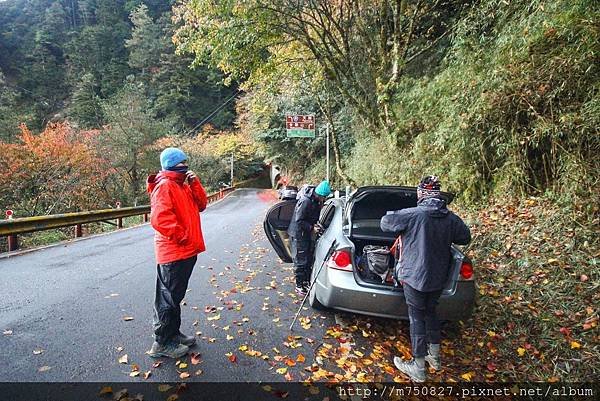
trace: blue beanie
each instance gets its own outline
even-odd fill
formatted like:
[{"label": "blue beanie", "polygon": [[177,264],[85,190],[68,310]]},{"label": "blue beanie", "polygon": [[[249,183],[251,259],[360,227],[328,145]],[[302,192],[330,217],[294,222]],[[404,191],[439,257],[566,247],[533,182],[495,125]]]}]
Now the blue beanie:
[{"label": "blue beanie", "polygon": [[320,196],[325,197],[329,196],[331,194],[331,190],[330,185],[328,181],[324,180],[316,187],[315,192],[316,194]]},{"label": "blue beanie", "polygon": [[181,149],[170,147],[163,150],[160,156],[160,161],[162,169],[166,170],[184,161],[188,159],[186,155]]}]

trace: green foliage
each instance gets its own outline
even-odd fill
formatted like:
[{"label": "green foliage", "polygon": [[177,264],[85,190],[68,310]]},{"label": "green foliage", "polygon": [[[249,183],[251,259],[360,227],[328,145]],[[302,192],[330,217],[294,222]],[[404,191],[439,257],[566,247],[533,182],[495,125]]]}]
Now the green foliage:
[{"label": "green foliage", "polygon": [[484,2],[469,16],[463,20],[449,52],[446,67],[432,77],[405,80],[403,94],[397,101],[400,128],[397,134],[388,138],[389,143],[404,156],[392,162],[394,172],[389,176],[384,174],[370,178],[379,182],[383,179],[411,183],[424,173],[435,172],[446,177],[451,188],[462,192],[467,200],[473,201],[482,195],[494,192],[540,193],[547,190],[570,193],[567,197],[591,194],[588,182],[598,179],[600,143],[597,133],[599,77],[598,54],[600,47],[598,40],[598,12],[590,14],[590,2],[582,0],[574,2],[514,2],[499,6],[495,1]]},{"label": "green foliage", "polygon": [[[589,0],[567,1],[482,1],[465,10],[457,3],[444,3],[445,11],[438,10],[439,26],[424,18],[415,33],[415,44],[403,75],[399,77],[392,90],[377,91],[379,114],[383,109],[394,121],[380,130],[360,116],[360,108],[352,99],[352,92],[340,95],[340,86],[325,63],[307,49],[311,33],[289,31],[297,21],[284,26],[280,17],[295,6],[276,2],[270,6],[258,0],[242,4],[198,2],[182,5],[176,13],[185,24],[175,35],[180,48],[195,53],[198,62],[209,61],[235,77],[245,77],[248,93],[241,103],[240,127],[265,144],[266,155],[287,167],[290,173],[315,180],[322,177],[323,140],[286,139],[283,124],[285,113],[315,113],[321,130],[327,120],[335,130],[339,185],[351,180],[359,184],[415,184],[422,175],[433,173],[441,175],[447,188],[460,193],[463,201],[474,203],[489,195],[543,193],[568,201],[593,198],[593,190],[598,182],[600,140],[598,135],[599,107],[599,12]],[[380,5],[376,3],[358,6],[357,27],[367,23]],[[370,62],[356,51],[350,68],[356,78],[369,71],[360,65]],[[320,2],[304,4],[307,19]],[[358,44],[360,40],[373,40],[365,30],[363,39],[350,36],[349,43]],[[379,84],[389,88],[380,75],[370,74]],[[443,38],[439,30],[451,26],[451,32]],[[362,80],[362,90],[369,90],[369,80]],[[314,33],[322,27],[313,22]],[[420,57],[412,57],[429,47]],[[325,20],[328,11],[320,9]]]},{"label": "green foliage", "polygon": [[90,73],[86,73],[77,84],[72,96],[71,103],[68,113],[68,117],[74,122],[84,129],[98,127],[103,120],[102,110],[101,108],[100,99],[97,94],[97,89],[94,80],[94,76]]},{"label": "green foliage", "polygon": [[150,18],[148,7],[144,4],[142,4],[132,12],[130,16],[133,27],[131,34],[131,38],[126,40],[126,46],[129,50],[129,66],[134,69],[140,72],[141,76],[145,78],[145,75],[149,74],[151,69],[159,67],[160,61],[160,56],[164,46],[163,42],[169,40],[162,33],[159,26]]},{"label": "green foliage", "polygon": [[8,86],[5,80],[4,74],[0,71],[0,141],[8,141],[15,136],[19,131],[18,124],[20,123],[17,111],[17,101],[18,95],[12,88]]},{"label": "green foliage", "polygon": [[[15,108],[32,129],[41,130],[47,122],[71,118],[80,126],[98,128],[105,122],[101,113],[84,114],[98,109],[94,95],[100,100],[105,100],[115,94],[123,85],[127,75],[135,75],[146,87],[145,97],[149,100],[150,106],[160,118],[176,119],[182,132],[192,128],[232,94],[232,89],[223,86],[221,73],[205,68],[190,69],[191,57],[177,57],[171,38],[174,30],[171,20],[171,0],[142,0],[75,0],[66,2],[57,0],[12,0],[8,2],[0,2],[0,69],[14,94]],[[221,127],[232,126],[234,111],[231,105],[215,115],[212,122]],[[7,133],[6,123],[14,130],[21,121],[15,116],[3,113],[0,131]],[[8,101],[4,96],[2,104]]]},{"label": "green foliage", "polygon": [[169,121],[157,119],[150,111],[149,103],[145,96],[145,89],[142,83],[137,82],[131,76],[125,86],[103,104],[104,113],[109,128],[103,132],[104,144],[106,149],[105,153],[111,162],[111,167],[116,168],[122,175],[112,184],[117,188],[123,188],[121,200],[124,204],[136,204],[146,201],[143,184],[148,173],[155,169],[158,159],[151,150],[151,145],[159,138],[172,133],[173,125]]},{"label": "green foliage", "polygon": [[262,83],[274,71],[287,71],[290,77],[295,64],[310,74],[316,69],[319,75],[326,78],[339,97],[353,106],[355,112],[374,135],[395,129],[394,111],[390,106],[398,81],[405,73],[407,65],[436,46],[449,32],[455,16],[461,12],[464,1],[425,2],[421,1],[368,1],[344,0],[333,2],[326,0],[303,2],[253,0],[245,2],[198,0],[190,2],[182,2],[175,10],[175,15],[182,24],[174,36],[180,50],[195,54],[197,63],[206,63],[219,68],[234,78],[247,79],[250,84]]},{"label": "green foliage", "polygon": [[263,160],[260,156],[260,151],[252,140],[241,133],[235,133],[218,130],[208,124],[203,130],[194,136],[167,136],[156,141],[152,147],[157,161],[159,153],[165,148],[171,146],[181,148],[189,158],[190,169],[196,172],[207,190],[212,191],[218,190],[222,183],[230,183],[231,154],[234,154],[234,181],[239,182],[255,176],[262,171]]}]

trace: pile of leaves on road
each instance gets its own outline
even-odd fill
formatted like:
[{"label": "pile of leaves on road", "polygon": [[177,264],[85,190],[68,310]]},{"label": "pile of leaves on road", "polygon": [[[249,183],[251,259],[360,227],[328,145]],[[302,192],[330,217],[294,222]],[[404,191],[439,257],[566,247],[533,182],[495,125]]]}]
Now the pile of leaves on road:
[{"label": "pile of leaves on road", "polygon": [[[547,199],[529,198],[519,202],[496,201],[477,213],[473,230],[474,240],[470,253],[476,262],[480,296],[480,302],[473,322],[462,329],[462,337],[474,340],[470,344],[478,355],[477,372],[485,371],[486,379],[542,380],[547,381],[588,381],[600,374],[600,350],[598,346],[598,306],[600,302],[598,267],[600,254],[598,233],[599,213],[598,205],[574,204],[568,211]],[[472,355],[465,349],[459,349],[457,354],[461,359]]]}]

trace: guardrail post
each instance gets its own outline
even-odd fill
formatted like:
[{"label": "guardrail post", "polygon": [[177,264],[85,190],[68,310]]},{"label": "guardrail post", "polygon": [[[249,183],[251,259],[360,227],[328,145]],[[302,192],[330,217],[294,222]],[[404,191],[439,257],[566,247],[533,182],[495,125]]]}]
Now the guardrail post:
[{"label": "guardrail post", "polygon": [[8,238],[8,251],[14,251],[18,249],[19,248],[18,239],[17,235],[9,235]]},{"label": "guardrail post", "polygon": [[76,224],[75,227],[75,237],[77,238],[82,237],[82,224]]},{"label": "guardrail post", "polygon": [[143,215],[143,222],[146,223],[148,222],[148,215],[149,214],[145,213]]}]

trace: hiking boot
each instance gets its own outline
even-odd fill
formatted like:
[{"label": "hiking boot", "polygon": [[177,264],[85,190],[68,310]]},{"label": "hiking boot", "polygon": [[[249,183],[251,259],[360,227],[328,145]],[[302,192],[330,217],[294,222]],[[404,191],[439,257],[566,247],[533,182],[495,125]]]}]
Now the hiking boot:
[{"label": "hiking boot", "polygon": [[307,295],[308,291],[308,289],[303,285],[299,286],[296,286],[295,289],[296,294],[302,297],[304,297]]},{"label": "hiking boot", "polygon": [[155,341],[152,346],[151,350],[148,351],[148,355],[153,358],[162,357],[162,356],[172,358],[174,359],[183,357],[189,351],[189,347],[185,345],[176,343],[172,341],[166,344],[162,345]]},{"label": "hiking boot", "polygon": [[429,344],[428,349],[428,355],[425,356],[425,361],[429,364],[431,368],[437,371],[441,369],[440,346],[439,344]]},{"label": "hiking boot", "polygon": [[180,332],[173,338],[174,343],[175,342],[190,347],[196,344],[196,340],[194,336],[188,336]]},{"label": "hiking boot", "polygon": [[394,357],[394,365],[403,373],[409,377],[412,381],[417,382],[424,382],[426,377],[425,368],[425,361],[423,358],[419,358],[419,360],[414,359],[407,361],[405,361],[398,357]]}]

